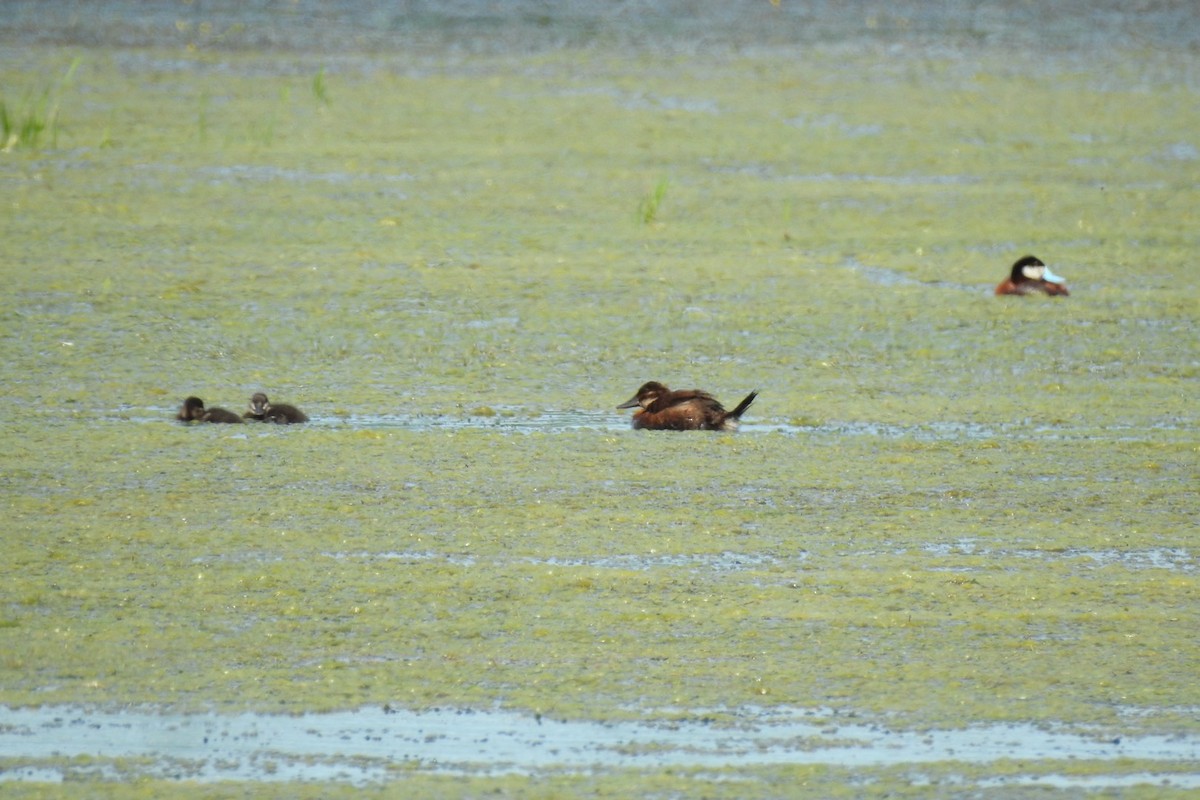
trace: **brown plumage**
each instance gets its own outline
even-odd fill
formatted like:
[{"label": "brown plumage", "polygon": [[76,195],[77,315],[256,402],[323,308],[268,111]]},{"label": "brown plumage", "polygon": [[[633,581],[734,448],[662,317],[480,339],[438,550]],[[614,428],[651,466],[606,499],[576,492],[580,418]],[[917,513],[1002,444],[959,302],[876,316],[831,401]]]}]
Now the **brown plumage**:
[{"label": "brown plumage", "polygon": [[242,418],[234,413],[220,407],[205,408],[203,401],[199,397],[191,396],[186,399],[176,417],[178,420],[186,422],[195,421],[213,423],[243,423]]},{"label": "brown plumage", "polygon": [[1055,274],[1037,257],[1028,255],[1015,262],[1011,269],[1010,276],[999,284],[995,290],[995,295],[1026,295],[1040,292],[1053,296],[1069,296],[1069,292],[1063,278]]},{"label": "brown plumage", "polygon": [[243,415],[245,419],[282,424],[304,423],[309,421],[308,417],[296,407],[288,404],[274,404],[270,402],[266,394],[259,392],[251,397],[249,410]]},{"label": "brown plumage", "polygon": [[751,392],[731,411],[727,411],[712,395],[700,390],[684,390],[672,391],[659,382],[651,381],[642,385],[631,399],[616,408],[636,408],[632,418],[633,429],[674,430],[736,430],[739,418],[757,397],[757,392]]}]

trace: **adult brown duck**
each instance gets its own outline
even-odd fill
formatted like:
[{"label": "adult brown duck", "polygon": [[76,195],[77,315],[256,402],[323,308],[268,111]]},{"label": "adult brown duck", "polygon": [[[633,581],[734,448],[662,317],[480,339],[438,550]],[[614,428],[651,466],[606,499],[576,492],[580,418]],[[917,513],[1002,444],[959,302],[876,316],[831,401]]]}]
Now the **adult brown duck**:
[{"label": "adult brown duck", "polygon": [[631,399],[618,406],[619,409],[635,408],[631,425],[635,429],[668,430],[736,430],[739,419],[757,396],[757,392],[751,392],[732,411],[728,411],[710,393],[696,389],[671,391],[662,383],[651,381],[642,385]]},{"label": "adult brown duck", "polygon": [[999,284],[994,291],[997,296],[1010,295],[1023,295],[1042,293],[1052,296],[1069,296],[1069,291],[1063,278],[1055,274],[1037,257],[1028,255],[1015,262],[1011,269],[1010,276]]}]

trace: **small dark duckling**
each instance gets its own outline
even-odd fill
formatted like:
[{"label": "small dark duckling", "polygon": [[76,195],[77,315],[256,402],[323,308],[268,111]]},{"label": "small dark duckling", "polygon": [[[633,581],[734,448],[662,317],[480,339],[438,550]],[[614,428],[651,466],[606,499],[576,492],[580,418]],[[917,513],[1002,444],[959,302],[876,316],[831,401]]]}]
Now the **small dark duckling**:
[{"label": "small dark duckling", "polygon": [[757,397],[757,392],[751,392],[731,411],[726,411],[719,401],[706,392],[699,390],[684,390],[672,391],[659,382],[651,381],[642,385],[631,399],[618,406],[619,409],[636,408],[632,418],[632,428],[637,429],[666,430],[736,430],[739,418]]},{"label": "small dark duckling", "polygon": [[996,296],[1009,295],[1025,295],[1041,292],[1051,296],[1069,296],[1069,291],[1063,278],[1055,274],[1037,257],[1029,255],[1017,260],[1012,267],[1010,277],[1000,283],[995,290]]},{"label": "small dark duckling", "polygon": [[309,421],[308,417],[295,406],[287,404],[272,404],[265,393],[258,392],[251,397],[249,410],[242,416],[246,419],[282,424],[304,423]]},{"label": "small dark duckling", "polygon": [[242,423],[243,419],[234,413],[219,407],[206,408],[202,400],[194,396],[188,396],[176,417],[180,421],[189,422],[194,421],[214,423]]}]

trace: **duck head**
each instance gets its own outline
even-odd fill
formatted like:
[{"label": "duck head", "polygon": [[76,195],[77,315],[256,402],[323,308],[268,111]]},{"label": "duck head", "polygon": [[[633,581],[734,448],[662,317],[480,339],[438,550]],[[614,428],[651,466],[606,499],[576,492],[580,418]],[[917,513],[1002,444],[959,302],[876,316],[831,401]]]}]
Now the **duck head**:
[{"label": "duck head", "polygon": [[655,400],[669,392],[668,388],[664,385],[655,381],[651,381],[642,385],[638,390],[634,396],[627,401],[616,407],[620,409],[639,407],[644,409],[649,407]]}]

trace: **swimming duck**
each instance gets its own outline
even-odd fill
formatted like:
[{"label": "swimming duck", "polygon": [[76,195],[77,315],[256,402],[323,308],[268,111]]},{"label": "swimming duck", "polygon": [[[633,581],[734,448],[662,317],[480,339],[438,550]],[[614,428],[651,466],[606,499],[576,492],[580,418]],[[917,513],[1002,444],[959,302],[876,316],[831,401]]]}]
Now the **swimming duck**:
[{"label": "swimming duck", "polygon": [[684,390],[672,391],[659,382],[651,381],[642,385],[631,399],[618,406],[619,409],[636,408],[632,418],[633,429],[672,430],[736,430],[739,418],[757,397],[757,392],[751,392],[731,411],[727,411],[712,395],[700,390]]},{"label": "swimming duck", "polygon": [[308,422],[309,418],[295,406],[287,404],[272,404],[265,393],[258,392],[252,395],[249,410],[243,415],[246,419],[283,424],[301,423]]},{"label": "swimming duck", "polygon": [[234,413],[219,407],[206,408],[202,400],[194,396],[189,396],[184,402],[176,418],[181,421],[187,422],[194,421],[216,423],[243,423],[242,418]]},{"label": "swimming duck", "polygon": [[1055,274],[1037,257],[1028,255],[1015,262],[1012,268],[1010,277],[999,284],[995,290],[995,295],[1023,295],[1041,292],[1053,296],[1069,296],[1069,291],[1063,278]]}]

